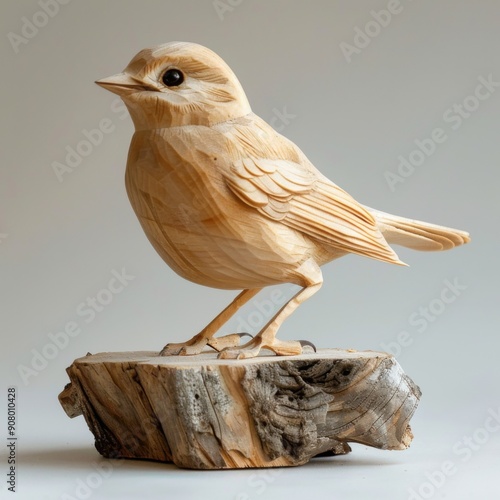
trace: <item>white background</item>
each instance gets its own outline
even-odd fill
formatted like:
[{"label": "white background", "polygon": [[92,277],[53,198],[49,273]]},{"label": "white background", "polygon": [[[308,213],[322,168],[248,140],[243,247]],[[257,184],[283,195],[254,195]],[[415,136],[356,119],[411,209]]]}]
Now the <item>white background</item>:
[{"label": "white background", "polygon": [[[499,498],[500,418],[499,363],[499,146],[500,87],[495,87],[466,117],[456,119],[455,104],[474,106],[473,96],[480,77],[500,83],[499,2],[480,0],[400,0],[398,12],[382,27],[372,12],[388,8],[387,1],[73,1],[59,7],[45,25],[26,33],[27,22],[45,23],[39,2],[1,2],[2,92],[0,93],[2,156],[0,181],[1,436],[6,438],[7,387],[18,386],[18,493],[7,492],[5,445],[1,445],[1,498]],[[123,178],[132,124],[115,97],[92,82],[122,70],[139,49],[172,40],[196,41],[218,52],[242,80],[253,110],[296,142],[320,170],[361,202],[388,212],[471,231],[472,244],[448,253],[420,253],[396,249],[410,267],[406,269],[351,255],[324,267],[325,286],[281,328],[281,339],[308,338],[321,347],[391,350],[424,393],[412,423],[415,439],[409,451],[386,452],[355,445],[347,457],[317,459],[304,467],[284,470],[201,472],[180,470],[171,465],[100,459],[83,418],[67,419],[56,398],[68,380],[64,370],[75,358],[96,351],[159,350],[168,341],[181,341],[196,333],[232,299],[234,292],[210,290],[180,279],[159,259],[140,229],[125,194]],[[428,138],[437,127],[443,129],[447,139],[391,191],[384,173],[397,172],[400,154],[406,158],[417,149],[416,140]],[[66,162],[67,148],[75,148],[102,119],[110,119],[112,128],[75,169],[58,178],[52,164]],[[113,272],[125,270],[134,280],[92,319],[77,308],[107,286]],[[263,325],[263,299],[254,300],[224,331],[229,332],[250,321]],[[50,338],[75,321],[79,332],[64,348],[50,351]],[[454,281],[463,287],[447,305],[440,299],[443,288]],[[111,473],[96,473],[95,467],[112,465]],[[367,29],[372,34],[363,44],[359,32]],[[435,312],[423,320],[422,307]],[[347,43],[357,49],[346,58]],[[44,351],[52,360],[34,359]]]}]

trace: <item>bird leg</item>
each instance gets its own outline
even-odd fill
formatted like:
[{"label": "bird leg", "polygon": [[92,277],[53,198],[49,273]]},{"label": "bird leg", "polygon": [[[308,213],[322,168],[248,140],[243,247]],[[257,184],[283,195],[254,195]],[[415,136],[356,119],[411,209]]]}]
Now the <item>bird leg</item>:
[{"label": "bird leg", "polygon": [[261,288],[245,289],[217,316],[199,333],[186,342],[180,343],[170,343],[165,346],[160,353],[160,356],[177,355],[192,355],[199,354],[207,344],[218,351],[239,345],[241,335],[237,334],[232,334],[217,338],[214,338],[215,333],[246,303],[259,292]]},{"label": "bird leg", "polygon": [[283,341],[276,339],[276,334],[283,321],[293,313],[297,308],[301,304],[319,290],[322,284],[322,280],[320,282],[307,286],[302,289],[286,304],[281,309],[255,337],[248,342],[237,349],[229,348],[223,350],[218,357],[224,359],[238,359],[251,358],[257,356],[262,348],[266,348],[278,355],[294,355],[301,354],[303,345],[301,341]]}]

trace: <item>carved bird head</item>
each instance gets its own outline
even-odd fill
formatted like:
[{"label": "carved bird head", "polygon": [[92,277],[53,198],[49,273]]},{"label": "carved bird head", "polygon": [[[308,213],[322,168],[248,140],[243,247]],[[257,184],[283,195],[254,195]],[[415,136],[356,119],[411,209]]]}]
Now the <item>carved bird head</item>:
[{"label": "carved bird head", "polygon": [[217,54],[199,44],[184,42],[171,42],[142,50],[134,57],[122,73],[95,82],[99,85],[121,97],[127,106],[134,122],[136,130],[150,129],[188,125],[210,125],[246,115],[252,111],[240,83],[230,68]]}]

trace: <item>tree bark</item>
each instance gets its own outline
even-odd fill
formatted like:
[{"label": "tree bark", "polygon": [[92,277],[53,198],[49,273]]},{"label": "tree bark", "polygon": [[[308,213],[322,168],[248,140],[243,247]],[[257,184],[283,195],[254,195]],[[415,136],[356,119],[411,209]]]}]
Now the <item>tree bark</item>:
[{"label": "tree bark", "polygon": [[407,448],[413,438],[409,423],[418,403],[421,392],[391,355],[379,352],[324,349],[314,353],[291,356],[265,356],[244,360],[221,360],[210,352],[195,356],[159,356],[153,352],[105,353],[78,358],[67,370],[71,381],[59,396],[61,404],[70,418],[83,414],[94,437],[97,450],[105,457],[147,459],[174,463],[179,467],[197,469],[291,466],[304,464],[316,455],[348,453],[350,441],[382,449],[399,450]]}]

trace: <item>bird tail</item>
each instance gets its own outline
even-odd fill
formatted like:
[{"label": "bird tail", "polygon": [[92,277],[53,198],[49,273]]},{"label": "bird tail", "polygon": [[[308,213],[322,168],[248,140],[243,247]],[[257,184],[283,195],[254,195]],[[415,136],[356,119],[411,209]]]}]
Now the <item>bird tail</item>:
[{"label": "bird tail", "polygon": [[388,243],[400,245],[413,249],[423,251],[436,251],[447,250],[464,244],[469,242],[470,238],[468,232],[396,216],[365,207],[375,217],[379,229]]}]

